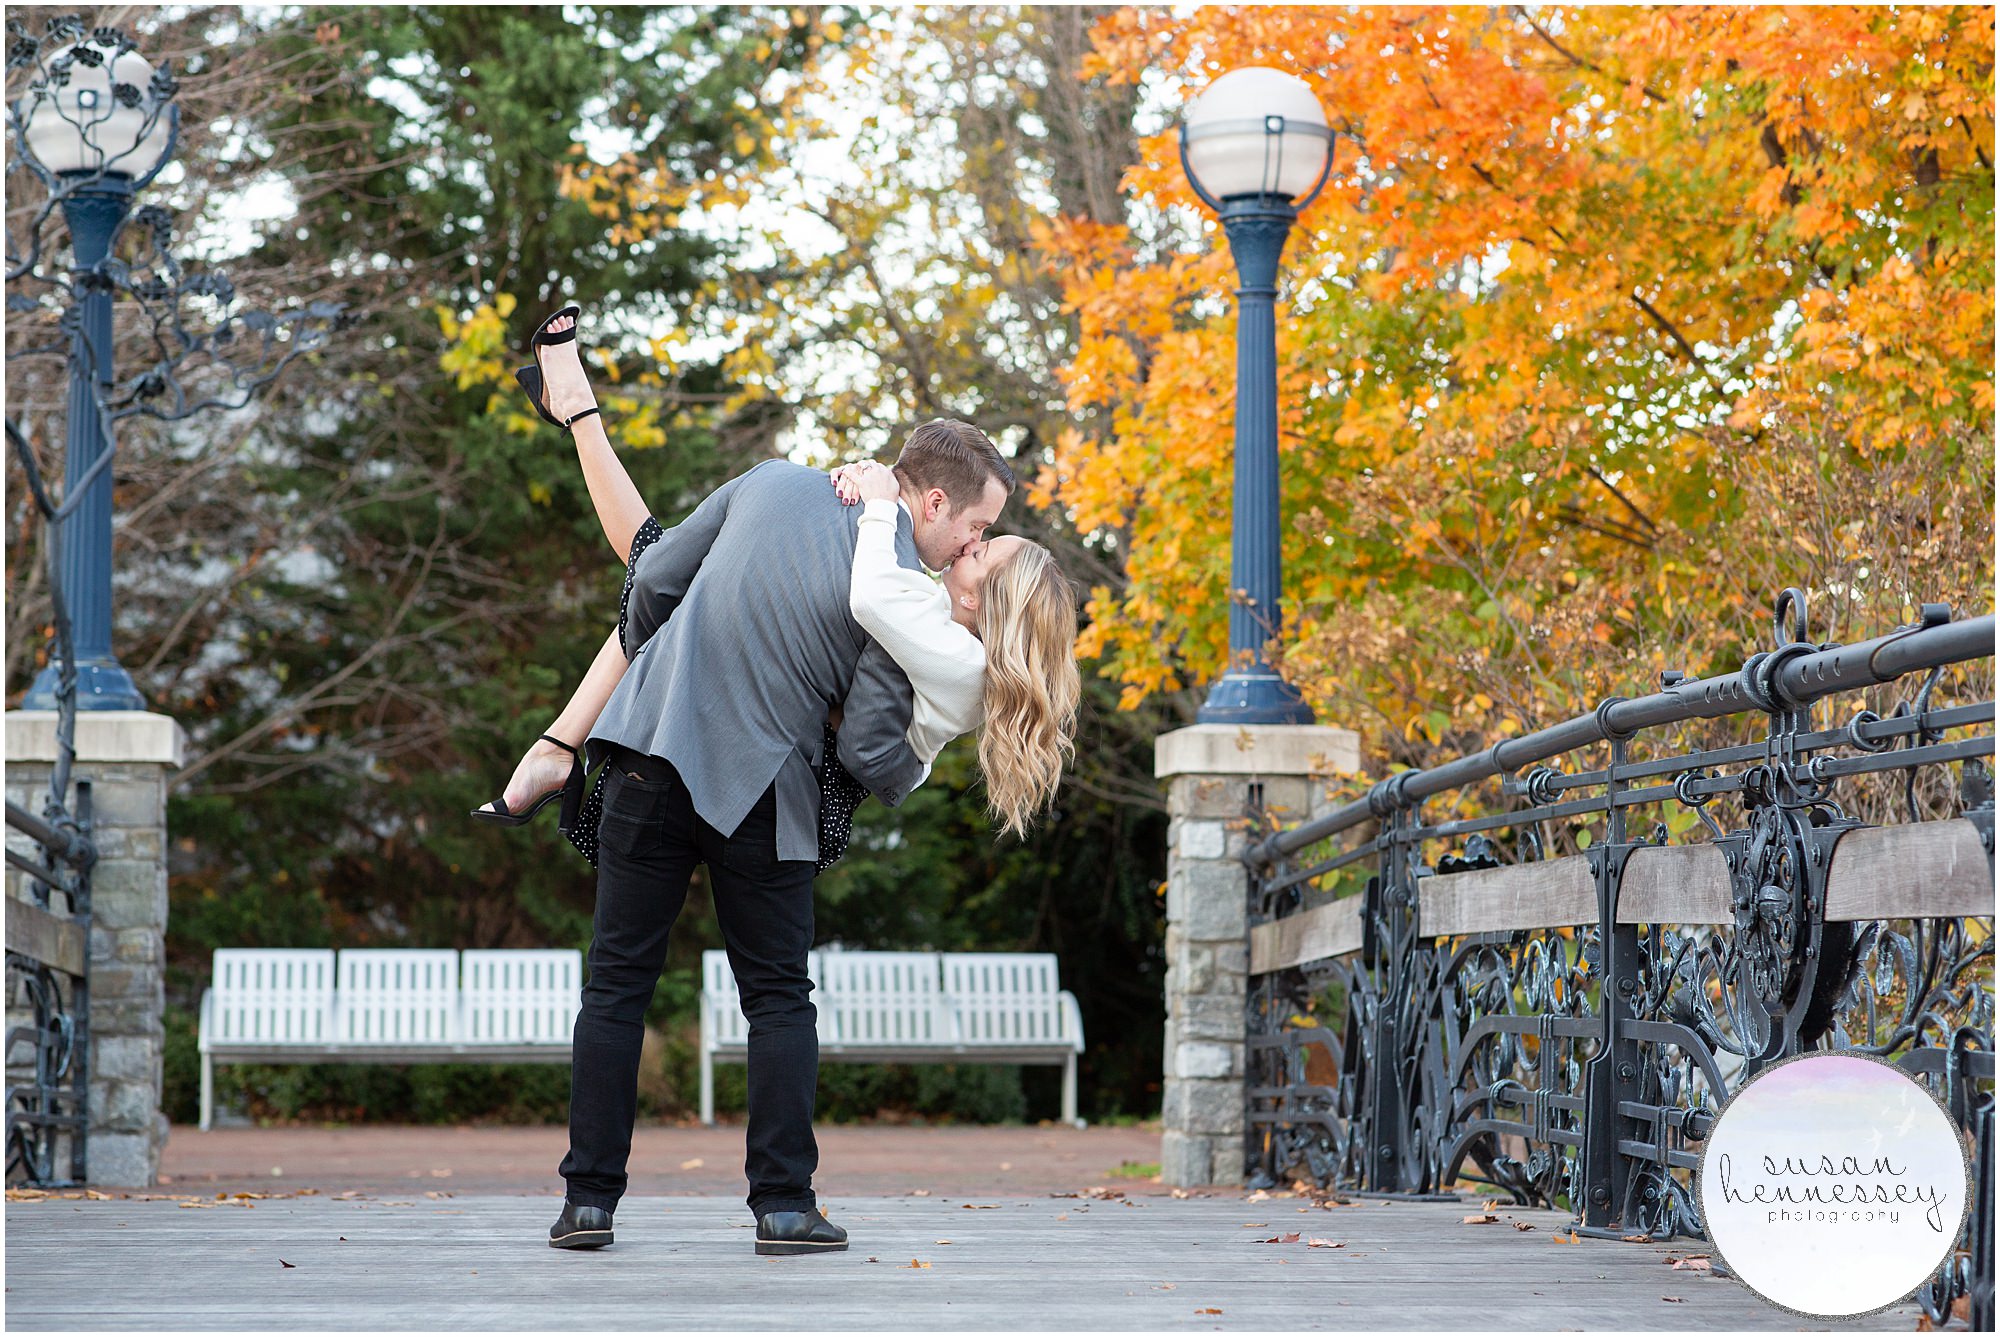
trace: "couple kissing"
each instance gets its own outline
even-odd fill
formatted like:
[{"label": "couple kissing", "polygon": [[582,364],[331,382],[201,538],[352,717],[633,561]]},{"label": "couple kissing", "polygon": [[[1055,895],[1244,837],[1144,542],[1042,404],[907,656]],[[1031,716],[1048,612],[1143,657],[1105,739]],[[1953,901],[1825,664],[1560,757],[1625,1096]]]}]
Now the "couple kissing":
[{"label": "couple kissing", "polygon": [[661,528],[614,454],[578,352],[576,306],[545,319],[529,339],[535,364],[516,373],[541,416],[572,435],[597,517],[627,571],[617,623],[570,702],[521,761],[500,798],[472,813],[484,821],[517,826],[559,799],[559,826],[598,870],[589,970],[574,1031],[565,1205],[549,1236],[553,1247],[591,1250],[613,1242],[613,1213],[626,1190],[644,1020],[695,865],[703,863],[748,1028],[747,1198],[760,1254],[804,1254],[846,1249],[846,1233],[821,1215],[813,1189],[818,1035],[806,962],[813,940],[813,878],[845,852],[855,808],[869,795],[893,807],[924,781],[946,742],[973,730],[989,813],[1002,831],[1019,835],[1051,804],[1072,751],[1080,688],[1075,593],[1045,547],[1011,535],[989,537],[1017,483],[1003,455],[972,424],[939,418],[911,430],[895,465],[849,464],[828,473],[772,458],[718,487],[678,526]]}]

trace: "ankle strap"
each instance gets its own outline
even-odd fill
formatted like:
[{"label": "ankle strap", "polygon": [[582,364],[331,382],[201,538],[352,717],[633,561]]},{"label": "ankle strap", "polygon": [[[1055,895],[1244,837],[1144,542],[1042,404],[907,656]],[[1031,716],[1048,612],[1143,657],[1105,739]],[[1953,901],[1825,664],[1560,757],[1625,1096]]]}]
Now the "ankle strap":
[{"label": "ankle strap", "polygon": [[593,406],[580,412],[564,421],[563,426],[565,431],[571,430],[575,424],[584,418],[601,412],[598,406]]},{"label": "ankle strap", "polygon": [[539,736],[541,740],[549,741],[562,748],[574,755],[580,755],[578,748],[548,734],[543,734]]}]

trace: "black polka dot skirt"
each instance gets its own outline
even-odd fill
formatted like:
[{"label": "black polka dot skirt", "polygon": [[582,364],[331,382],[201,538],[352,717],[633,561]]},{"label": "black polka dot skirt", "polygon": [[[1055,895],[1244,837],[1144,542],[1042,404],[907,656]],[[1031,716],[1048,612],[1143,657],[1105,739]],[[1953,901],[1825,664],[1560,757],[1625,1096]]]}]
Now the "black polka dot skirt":
[{"label": "black polka dot skirt", "polygon": [[[824,732],[823,759],[818,772],[820,791],[817,871],[825,871],[843,856],[851,838],[854,812],[870,792],[838,761],[836,732],[829,727]],[[595,780],[580,803],[576,820],[564,831],[571,842],[594,867],[598,862],[598,830],[603,808],[602,796],[607,768],[600,763]],[[565,810],[571,805],[566,797]]]}]

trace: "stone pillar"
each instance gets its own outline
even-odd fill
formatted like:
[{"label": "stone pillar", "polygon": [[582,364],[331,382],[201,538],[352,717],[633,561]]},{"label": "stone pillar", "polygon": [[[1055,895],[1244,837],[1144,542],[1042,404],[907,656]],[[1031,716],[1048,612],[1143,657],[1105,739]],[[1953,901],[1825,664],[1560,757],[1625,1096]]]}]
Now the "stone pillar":
[{"label": "stone pillar", "polygon": [[[166,798],[167,776],[184,763],[188,738],[174,718],[145,711],[88,711],[76,714],[74,779],[91,781],[93,822],[91,835],[99,856],[92,875],[92,928],[89,941],[90,999],[88,1180],[94,1185],[147,1186],[155,1183],[169,1123],[160,1109],[163,1073],[164,935],[168,916]],[[18,711],[6,713],[6,791],[8,799],[39,816],[44,808],[55,751],[55,712]],[[25,878],[9,870],[8,895],[26,896]],[[32,843],[10,830],[9,845],[32,851]],[[9,1025],[14,1025],[15,988],[8,980]]]},{"label": "stone pillar", "polygon": [[1320,807],[1313,777],[1359,770],[1358,735],[1345,728],[1311,725],[1224,726],[1198,725],[1161,735],[1156,744],[1156,777],[1168,783],[1170,816],[1167,902],[1162,1181],[1170,1186],[1240,1185],[1244,1180],[1246,1004],[1248,968],[1248,876],[1241,858],[1249,840],[1249,805],[1256,786],[1260,806],[1284,824],[1296,823]]}]

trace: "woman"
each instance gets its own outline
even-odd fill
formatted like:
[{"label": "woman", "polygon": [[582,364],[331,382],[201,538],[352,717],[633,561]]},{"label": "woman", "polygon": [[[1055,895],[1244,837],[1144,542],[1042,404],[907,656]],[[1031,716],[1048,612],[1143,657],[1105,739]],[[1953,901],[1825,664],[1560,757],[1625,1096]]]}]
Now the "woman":
[{"label": "woman", "polygon": [[[1045,547],[1008,535],[975,545],[947,569],[941,584],[898,564],[894,552],[900,487],[893,470],[868,462],[834,469],[831,482],[844,502],[863,505],[850,575],[850,612],[910,679],[914,700],[907,741],[926,768],[952,737],[979,727],[979,761],[991,812],[1005,832],[1023,835],[1035,814],[1051,804],[1072,749],[1080,682],[1073,655],[1077,619],[1071,589]],[[619,623],[564,711],[520,762],[501,799],[473,813],[488,820],[518,825],[559,793],[564,794],[562,828],[594,864],[599,793],[583,798],[580,747],[637,649],[624,644],[634,565],[640,553],[662,534],[612,450],[576,349],[572,308],[566,308],[538,329],[532,342],[538,365],[519,374],[542,416],[574,434],[589,491],[608,540],[628,565]],[[823,750],[820,869],[830,865],[845,848],[852,811],[866,793],[839,764],[831,736]]]}]

